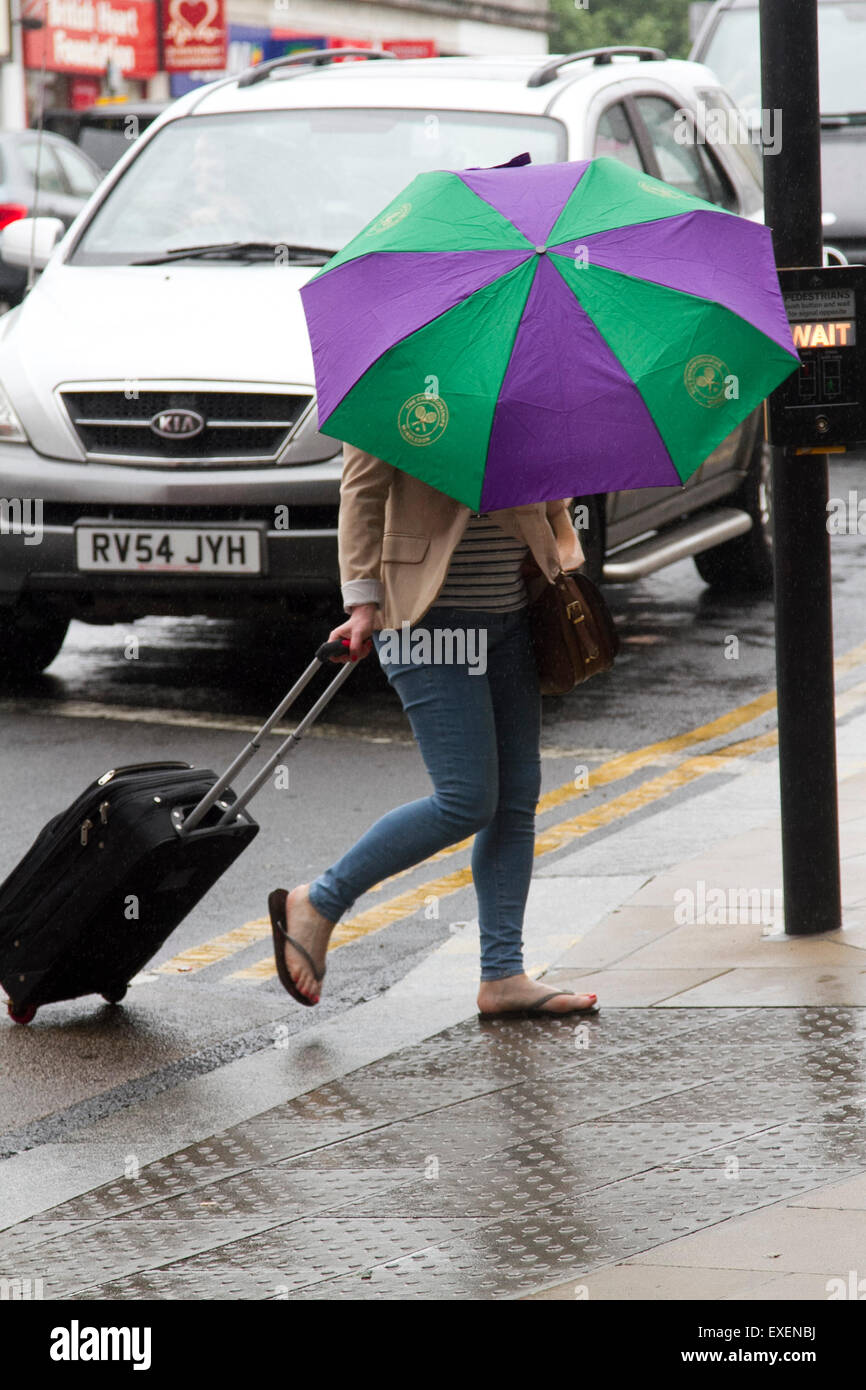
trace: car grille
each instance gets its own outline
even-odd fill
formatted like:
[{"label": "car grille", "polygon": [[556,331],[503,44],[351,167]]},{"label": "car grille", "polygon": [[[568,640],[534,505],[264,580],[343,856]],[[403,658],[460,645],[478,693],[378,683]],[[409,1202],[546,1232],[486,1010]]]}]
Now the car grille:
[{"label": "car grille", "polygon": [[[121,389],[63,391],[60,397],[89,459],[110,462],[142,462],[159,465],[234,465],[275,461],[295,424],[312,399],[310,395],[273,392],[194,390],[139,390],[135,397]],[[203,431],[191,437],[161,437],[149,427],[155,415],[172,410],[193,410],[206,421]]]},{"label": "car grille", "polygon": [[[219,526],[236,523],[264,523],[274,526],[275,504],[243,504],[199,505],[174,504],[158,505],[118,503],[104,504],[91,502],[65,503],[45,499],[43,507],[43,521],[45,525],[70,527],[85,519],[126,524],[137,523],[170,527],[182,522]],[[292,504],[290,508],[291,531],[337,530],[339,508],[336,504]]]}]

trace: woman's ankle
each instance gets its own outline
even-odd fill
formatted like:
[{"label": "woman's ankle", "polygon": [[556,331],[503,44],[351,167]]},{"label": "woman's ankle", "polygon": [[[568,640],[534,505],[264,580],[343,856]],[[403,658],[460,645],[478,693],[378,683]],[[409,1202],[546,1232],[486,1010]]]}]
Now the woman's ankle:
[{"label": "woman's ankle", "polygon": [[336,919],[330,917],[318,906],[313,897],[311,890],[312,885],[304,885],[306,890],[303,895],[305,901],[317,919],[317,925],[326,926],[331,929],[336,925]]}]

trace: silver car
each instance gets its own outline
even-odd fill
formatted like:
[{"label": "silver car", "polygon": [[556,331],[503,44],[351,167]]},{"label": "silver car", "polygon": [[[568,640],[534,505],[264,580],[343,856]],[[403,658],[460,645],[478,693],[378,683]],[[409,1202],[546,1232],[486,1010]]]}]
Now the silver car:
[{"label": "silver car", "polygon": [[[821,162],[825,261],[831,264],[866,263],[866,201],[863,196],[866,162],[866,0],[819,0],[817,13],[819,48],[821,112]],[[759,0],[716,0],[692,48],[692,58],[710,67],[732,94],[751,124],[757,127],[765,117],[761,95]]]},{"label": "silver car", "polygon": [[[422,169],[495,165],[526,149],[536,164],[610,154],[749,218],[763,217],[758,163],[753,146],[702,139],[706,109],[733,106],[709,70],[650,50],[602,50],[556,58],[381,60],[327,65],[338,52],[277,60],[192,92],[168,108],[115,166],[58,246],[62,226],[51,219],[23,220],[2,233],[3,256],[46,267],[25,302],[0,321],[0,637],[8,674],[19,676],[45,668],[58,652],[70,618],[101,622],[159,614],[232,614],[288,606],[340,613],[336,536],[342,446],[317,430],[313,366],[299,291],[309,277]],[[766,459],[758,411],[711,456],[687,485],[590,498],[589,568],[610,581],[630,580],[692,553],[709,582],[765,586],[772,579]],[[694,138],[685,144],[679,135],[685,117]]]}]

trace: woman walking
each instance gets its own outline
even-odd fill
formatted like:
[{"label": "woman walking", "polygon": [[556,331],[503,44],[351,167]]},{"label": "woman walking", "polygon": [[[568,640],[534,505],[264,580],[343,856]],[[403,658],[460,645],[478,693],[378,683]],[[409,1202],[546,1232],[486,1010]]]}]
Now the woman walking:
[{"label": "woman walking", "polygon": [[481,979],[477,1001],[482,1016],[597,1012],[596,995],[551,991],[525,975],[522,951],[523,918],[533,865],[535,812],[540,788],[540,692],[529,632],[527,576],[533,572],[536,585],[552,580],[558,571],[578,568],[585,560],[564,500],[479,514],[418,479],[353,446],[345,445],[338,530],[342,598],[350,618],[331,632],[330,639],[349,639],[348,660],[359,660],[374,646],[387,679],[400,697],[434,787],[433,794],[385,813],[346,853],[309,884],[273,891],[268,898],[278,975],[287,990],[305,1006],[318,1003],[331,931],[357,898],[381,881],[474,834],[471,864],[477,898],[481,946]]}]

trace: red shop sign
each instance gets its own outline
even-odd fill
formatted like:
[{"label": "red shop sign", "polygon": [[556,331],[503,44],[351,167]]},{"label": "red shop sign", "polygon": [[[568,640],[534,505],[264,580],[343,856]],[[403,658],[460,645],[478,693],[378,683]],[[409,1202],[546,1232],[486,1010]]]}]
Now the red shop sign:
[{"label": "red shop sign", "polygon": [[437,45],[434,39],[399,39],[389,40],[382,40],[381,46],[384,50],[392,52],[400,59],[418,59],[429,58],[437,56]]},{"label": "red shop sign", "polygon": [[141,80],[158,72],[154,0],[46,0],[39,12],[44,21],[43,29],[24,31],[24,66],[30,68],[41,68],[44,56],[47,69],[54,72],[104,73],[109,61],[114,61],[123,75]]},{"label": "red shop sign", "polygon": [[[369,39],[354,39],[349,37],[329,35],[327,39],[327,48],[332,49],[345,47],[357,49],[372,49],[374,46],[373,41]],[[337,62],[348,62],[354,60],[346,59],[338,59]]]},{"label": "red shop sign", "polygon": [[100,95],[100,79],[95,77],[76,77],[69,79],[69,105],[74,110],[86,109],[96,103]]},{"label": "red shop sign", "polygon": [[[386,39],[374,41],[366,38],[360,39],[331,36],[328,39],[328,48],[349,47],[367,49],[378,47],[393,53],[399,58],[425,58],[437,56],[437,45],[434,39]],[[348,59],[339,61],[353,61]]]},{"label": "red shop sign", "polygon": [[164,33],[165,70],[169,73],[206,70],[225,70],[227,62],[227,29],[224,10],[224,0],[167,0],[165,8],[166,23]]}]

